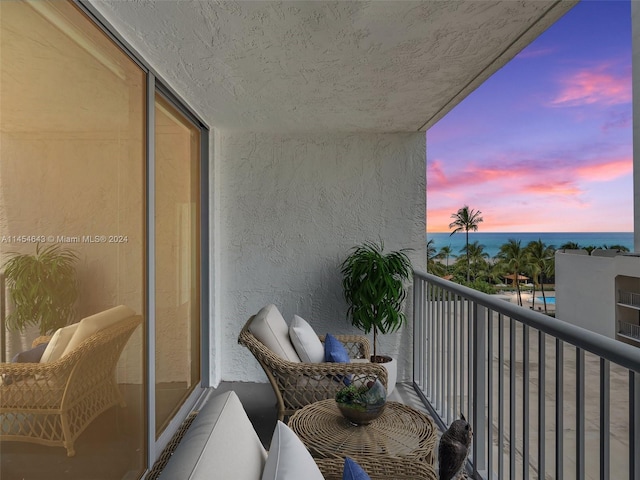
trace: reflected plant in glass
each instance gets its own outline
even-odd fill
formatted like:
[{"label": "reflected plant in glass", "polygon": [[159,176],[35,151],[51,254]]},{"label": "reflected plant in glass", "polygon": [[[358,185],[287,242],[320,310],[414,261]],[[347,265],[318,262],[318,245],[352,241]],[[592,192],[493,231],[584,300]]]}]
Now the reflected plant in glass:
[{"label": "reflected plant in glass", "polygon": [[78,295],[78,285],[75,265],[78,259],[76,252],[56,244],[43,248],[37,243],[35,254],[27,254],[13,253],[3,266],[10,298],[13,304],[13,310],[7,317],[7,326],[13,330],[23,331],[30,325],[38,326],[41,335],[48,335],[72,322],[75,315],[75,305]]}]

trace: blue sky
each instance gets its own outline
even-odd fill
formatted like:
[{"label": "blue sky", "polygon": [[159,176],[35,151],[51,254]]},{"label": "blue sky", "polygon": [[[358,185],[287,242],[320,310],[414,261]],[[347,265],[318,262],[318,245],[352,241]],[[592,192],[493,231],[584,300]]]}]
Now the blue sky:
[{"label": "blue sky", "polygon": [[481,211],[484,219],[480,231],[508,232],[599,231],[633,231],[631,68],[631,22],[629,1],[587,1],[583,0],[427,132],[427,230],[431,232],[448,231],[451,214],[464,205]]}]

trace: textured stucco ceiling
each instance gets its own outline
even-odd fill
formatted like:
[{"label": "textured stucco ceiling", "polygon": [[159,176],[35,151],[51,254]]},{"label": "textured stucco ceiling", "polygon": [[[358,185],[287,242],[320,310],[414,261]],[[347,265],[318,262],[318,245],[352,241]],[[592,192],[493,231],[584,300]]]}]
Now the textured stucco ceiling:
[{"label": "textured stucco ceiling", "polygon": [[95,0],[90,3],[211,126],[229,129],[282,132],[336,131],[413,132],[428,128],[573,6],[578,1],[534,0],[483,0],[406,2],[390,1],[289,2],[285,1],[234,2],[151,0]]}]

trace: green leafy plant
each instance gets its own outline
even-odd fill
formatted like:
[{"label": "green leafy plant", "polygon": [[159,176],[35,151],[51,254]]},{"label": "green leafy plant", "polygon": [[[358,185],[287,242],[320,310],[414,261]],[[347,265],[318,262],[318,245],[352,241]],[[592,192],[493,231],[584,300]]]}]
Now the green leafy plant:
[{"label": "green leafy plant", "polygon": [[341,265],[342,281],[344,297],[348,304],[347,315],[353,325],[367,334],[373,330],[373,358],[377,361],[377,338],[378,332],[384,334],[397,331],[406,321],[406,317],[402,309],[407,292],[404,282],[409,279],[412,272],[411,262],[405,253],[406,249],[385,254],[383,243],[378,244],[370,242],[353,248],[351,253]]},{"label": "green leafy plant", "polygon": [[15,308],[7,317],[7,324],[10,329],[22,331],[29,325],[37,325],[41,335],[47,335],[71,322],[75,314],[74,305],[78,295],[78,286],[75,265],[78,258],[76,253],[57,244],[42,248],[37,243],[35,255],[12,253],[10,259],[5,262],[3,266],[10,298]]},{"label": "green leafy plant", "polygon": [[375,381],[372,381],[358,385],[352,384],[343,388],[337,392],[335,399],[339,403],[348,405],[352,408],[363,410],[366,410],[369,405],[374,404],[380,404],[386,402],[385,390],[382,388],[372,394],[371,391]]},{"label": "green leafy plant", "polygon": [[361,400],[361,396],[369,389],[365,386],[360,386],[350,385],[343,388],[337,392],[336,396],[336,400],[340,403],[352,403],[365,405],[365,403]]}]

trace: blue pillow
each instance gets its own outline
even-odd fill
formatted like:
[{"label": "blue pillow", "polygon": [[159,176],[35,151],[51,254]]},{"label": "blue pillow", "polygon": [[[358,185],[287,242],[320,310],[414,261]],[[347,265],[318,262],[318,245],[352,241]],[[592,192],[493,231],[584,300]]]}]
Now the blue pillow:
[{"label": "blue pillow", "polygon": [[348,353],[343,344],[333,336],[327,333],[325,337],[324,345],[325,357],[325,362],[342,363],[350,363],[350,358]]},{"label": "blue pillow", "polygon": [[354,461],[351,458],[347,457],[345,459],[342,480],[371,480],[367,473]]},{"label": "blue pillow", "polygon": [[[39,363],[42,356],[49,342],[45,342],[29,350],[17,353],[11,360],[12,363]],[[13,376],[7,374],[2,377],[2,383],[5,385],[11,385],[14,381]]]},{"label": "blue pillow", "polygon": [[17,353],[12,359],[11,362],[16,363],[39,363],[47,346],[48,346],[48,342],[44,342],[29,350]]}]

